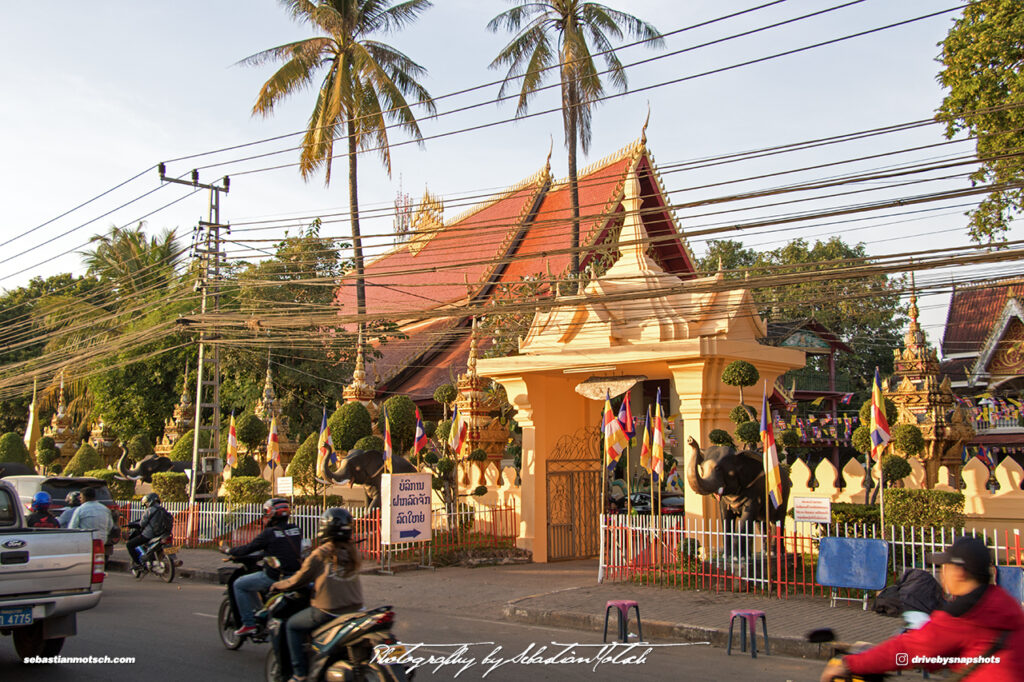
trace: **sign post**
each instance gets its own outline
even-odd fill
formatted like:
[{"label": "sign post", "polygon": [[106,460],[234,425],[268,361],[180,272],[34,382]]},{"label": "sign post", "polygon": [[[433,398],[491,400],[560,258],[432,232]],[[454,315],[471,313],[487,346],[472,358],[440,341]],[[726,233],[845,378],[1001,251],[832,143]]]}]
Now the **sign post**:
[{"label": "sign post", "polygon": [[[432,540],[431,511],[432,486],[430,473],[408,473],[406,474],[382,474],[381,479],[381,543],[386,546],[408,543],[425,543]],[[382,556],[382,573],[384,570],[384,561]]]}]

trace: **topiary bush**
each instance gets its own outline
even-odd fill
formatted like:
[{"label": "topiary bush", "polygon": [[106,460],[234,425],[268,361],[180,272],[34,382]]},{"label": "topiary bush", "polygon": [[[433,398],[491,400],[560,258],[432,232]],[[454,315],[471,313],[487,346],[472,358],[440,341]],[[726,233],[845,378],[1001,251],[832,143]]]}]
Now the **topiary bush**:
[{"label": "topiary bush", "polygon": [[9,432],[0,437],[0,461],[24,464],[28,466],[32,466],[33,462],[27,447],[24,442],[22,436],[14,432]]},{"label": "topiary bush", "polygon": [[721,429],[714,429],[709,434],[709,439],[713,445],[734,446],[733,439],[729,433]]},{"label": "topiary bush", "polygon": [[268,427],[261,419],[254,414],[248,413],[236,422],[236,433],[238,441],[251,451],[256,451],[265,445],[268,435]]},{"label": "topiary bush", "polygon": [[292,477],[296,487],[309,494],[316,494],[318,486],[316,479],[316,460],[318,448],[319,433],[313,432],[300,444],[286,470],[286,475]]},{"label": "topiary bush", "polygon": [[146,436],[141,433],[132,437],[126,444],[125,451],[128,460],[134,463],[143,459],[147,456],[155,453],[154,447]]},{"label": "topiary bush", "polygon": [[105,467],[105,463],[97,451],[89,443],[83,443],[75,454],[69,461],[64,469],[63,475],[68,476],[84,476],[86,471],[101,469]]},{"label": "topiary bush", "polygon": [[434,438],[439,442],[445,442],[449,438],[452,425],[452,419],[445,419],[438,423]]},{"label": "topiary bush", "polygon": [[85,472],[85,476],[97,478],[104,480],[114,500],[131,500],[134,495],[135,487],[135,481],[128,480],[128,481],[118,479],[117,474],[114,470],[106,469],[98,469]]},{"label": "topiary bush", "polygon": [[455,386],[449,382],[436,388],[433,394],[433,399],[438,403],[445,406],[449,405],[456,399],[458,394]]},{"label": "topiary bush", "polygon": [[[172,461],[191,462],[193,458],[193,452],[195,433],[193,429],[189,429],[178,441],[174,443],[168,456]],[[200,432],[200,447],[208,449],[214,432],[205,430]]]},{"label": "topiary bush", "polygon": [[36,453],[36,459],[39,465],[46,470],[51,470],[52,465],[56,462],[60,455],[60,451],[56,447],[54,439],[48,436],[44,436],[37,442]]},{"label": "topiary bush", "polygon": [[468,460],[476,462],[482,462],[487,460],[487,454],[485,450],[479,448],[472,451],[468,456]]},{"label": "topiary bush", "polygon": [[254,476],[232,476],[225,484],[225,490],[227,498],[232,504],[262,503],[271,496],[271,483],[262,477]]},{"label": "topiary bush", "polygon": [[160,498],[162,502],[184,502],[188,501],[189,495],[189,480],[187,475],[183,473],[173,472],[160,472],[152,474],[152,489]]},{"label": "topiary bush", "polygon": [[370,435],[360,439],[360,440],[355,443],[353,449],[358,449],[366,451],[369,450],[376,450],[383,451],[383,446],[384,446],[382,438],[374,435]]},{"label": "topiary bush", "polygon": [[404,395],[394,395],[387,399],[383,404],[379,419],[378,430],[382,435],[385,431],[383,421],[383,417],[386,411],[388,417],[392,440],[396,452],[404,452],[412,445],[415,432],[415,416],[416,406],[412,399]]},{"label": "topiary bush", "polygon": [[918,489],[908,489],[892,488],[884,491],[886,525],[963,529],[965,524],[964,509],[964,495],[958,492]]},{"label": "topiary bush", "polygon": [[739,424],[735,432],[736,438],[741,442],[745,444],[752,445],[756,444],[760,439],[760,425],[754,421],[746,421]]},{"label": "topiary bush", "polygon": [[741,405],[737,405],[730,411],[729,418],[732,422],[738,425],[752,420],[745,406]]},{"label": "topiary bush", "polygon": [[261,473],[259,465],[251,455],[239,455],[237,463],[232,472],[232,477],[260,476]]},{"label": "topiary bush", "polygon": [[835,503],[831,504],[833,522],[836,524],[864,524],[876,526],[878,525],[880,518],[878,505],[873,505],[849,503]]},{"label": "topiary bush", "polygon": [[[894,403],[889,398],[884,398],[884,409],[887,422],[891,426],[895,424],[898,417],[898,411]],[[869,427],[871,418],[871,408],[872,402],[869,400],[863,403],[859,411],[859,415],[861,424]]]},{"label": "topiary bush", "polygon": [[799,447],[800,441],[800,436],[798,431],[793,428],[785,428],[779,434],[779,441],[783,447],[787,449]]},{"label": "topiary bush", "polygon": [[423,460],[427,465],[431,466],[435,465],[439,461],[439,457],[437,453],[432,451],[426,451],[423,456]]},{"label": "topiary bush", "polygon": [[892,428],[891,435],[891,445],[905,456],[912,456],[920,454],[924,450],[925,444],[923,434],[918,426],[911,424],[898,424]]},{"label": "topiary bush", "polygon": [[756,384],[760,377],[759,373],[755,366],[748,362],[740,360],[737,360],[726,366],[722,374],[722,380],[725,384],[739,388],[740,400],[741,406],[745,403],[743,391],[743,388]]},{"label": "topiary bush", "polygon": [[881,461],[883,474],[886,486],[890,487],[894,484],[912,473],[911,467],[906,459],[897,455],[888,454],[882,457]]},{"label": "topiary bush", "polygon": [[357,441],[372,434],[372,421],[369,411],[361,402],[356,401],[344,404],[332,414],[328,421],[331,432],[333,447],[337,452],[346,452],[354,448]]},{"label": "topiary bush", "polygon": [[438,425],[436,421],[427,420],[423,422],[424,430],[425,434],[428,438],[432,438],[435,434],[437,430]]}]

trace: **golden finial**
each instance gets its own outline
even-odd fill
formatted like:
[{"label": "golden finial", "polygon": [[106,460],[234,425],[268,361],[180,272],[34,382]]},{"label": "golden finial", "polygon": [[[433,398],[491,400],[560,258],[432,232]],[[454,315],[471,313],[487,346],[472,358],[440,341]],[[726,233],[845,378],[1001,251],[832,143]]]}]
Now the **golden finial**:
[{"label": "golden finial", "polygon": [[[364,403],[375,398],[375,390],[367,384],[363,352],[363,327],[359,324],[357,336],[357,342],[356,357],[352,383],[343,390],[343,396],[347,402],[359,401]],[[376,367],[373,367],[378,384],[380,379],[376,374]]]},{"label": "golden finial", "polygon": [[647,142],[647,138],[646,133],[650,118],[650,103],[648,99],[647,106],[647,115],[644,123],[642,127],[640,142],[641,147],[646,147]]},{"label": "golden finial", "polygon": [[550,141],[549,146],[549,152],[548,152],[545,164],[545,174],[550,175],[551,167],[551,161],[553,149],[553,135],[549,137]]},{"label": "golden finial", "polygon": [[470,345],[470,349],[467,364],[467,373],[469,377],[476,378],[477,374],[476,368],[477,366],[477,318],[475,315],[472,319]]},{"label": "golden finial", "polygon": [[64,388],[65,370],[62,368],[60,372],[60,380],[58,402],[58,406],[57,410],[58,414],[64,414],[65,410],[65,399]]}]

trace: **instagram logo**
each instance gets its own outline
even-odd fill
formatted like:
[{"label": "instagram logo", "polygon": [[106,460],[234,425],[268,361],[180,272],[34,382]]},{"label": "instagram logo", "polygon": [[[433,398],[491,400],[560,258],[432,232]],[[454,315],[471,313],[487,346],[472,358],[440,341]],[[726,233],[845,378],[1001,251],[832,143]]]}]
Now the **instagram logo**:
[{"label": "instagram logo", "polygon": [[895,658],[896,662],[896,665],[901,666],[906,666],[909,662],[909,658],[907,653],[897,653]]}]

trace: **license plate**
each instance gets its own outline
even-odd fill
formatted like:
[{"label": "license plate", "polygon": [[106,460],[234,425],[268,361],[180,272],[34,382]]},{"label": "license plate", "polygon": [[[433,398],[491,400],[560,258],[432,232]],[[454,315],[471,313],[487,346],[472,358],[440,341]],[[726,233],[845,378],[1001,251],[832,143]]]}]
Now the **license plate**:
[{"label": "license plate", "polygon": [[32,607],[26,607],[24,608],[16,609],[0,610],[0,627],[11,626],[20,626],[29,625],[33,623]]}]

